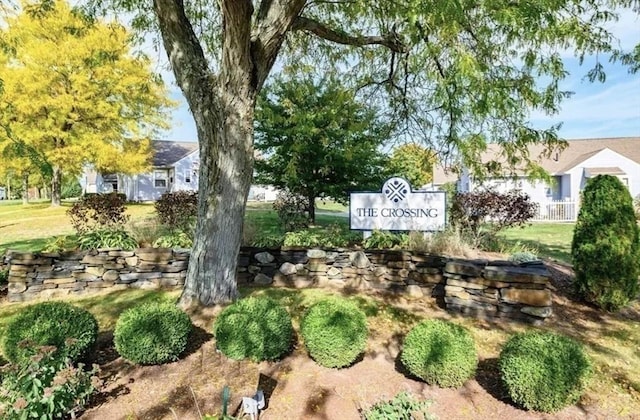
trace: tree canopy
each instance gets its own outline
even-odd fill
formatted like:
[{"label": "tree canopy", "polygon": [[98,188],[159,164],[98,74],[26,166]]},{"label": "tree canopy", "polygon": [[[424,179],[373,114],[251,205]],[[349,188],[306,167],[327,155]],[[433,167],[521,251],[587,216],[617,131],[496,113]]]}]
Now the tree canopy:
[{"label": "tree canopy", "polygon": [[122,25],[92,19],[74,10],[63,0],[42,2],[24,1],[16,11],[8,11],[0,35],[0,77],[3,81],[3,91],[0,97],[0,123],[4,129],[0,134],[0,143],[11,144],[14,151],[22,151],[21,157],[31,159],[40,168],[50,167],[52,178],[52,203],[59,203],[62,173],[78,175],[85,164],[93,164],[99,171],[129,173],[140,171],[148,166],[150,157],[149,138],[157,128],[166,126],[166,112],[172,104],[168,99],[163,83],[150,72],[150,61],[143,56],[132,54],[129,44],[129,35]]},{"label": "tree canopy", "polygon": [[388,137],[389,130],[377,117],[375,109],[358,102],[353,91],[343,88],[335,79],[329,79],[314,81],[310,76],[302,79],[279,80],[263,92],[258,101],[256,112],[256,148],[265,157],[256,161],[256,182],[284,188],[308,199],[310,221],[315,221],[315,198],[330,197],[342,202],[346,202],[350,190],[376,190],[380,188],[384,175],[383,171],[384,157],[378,149]]},{"label": "tree canopy", "polygon": [[436,159],[435,153],[429,149],[417,143],[406,143],[398,146],[394,149],[387,165],[387,168],[391,175],[404,177],[411,185],[415,189],[419,189],[433,180],[433,169]]},{"label": "tree canopy", "polygon": [[[203,0],[186,2],[182,0],[89,0],[89,9],[123,10],[133,17],[134,26],[141,29],[158,29],[173,71],[193,115],[198,133],[201,160],[199,216],[186,284],[180,301],[185,305],[195,301],[207,304],[236,299],[235,273],[245,207],[253,170],[253,120],[256,100],[277,60],[304,71],[312,68],[319,73],[338,73],[339,81],[355,89],[366,103],[386,105],[388,120],[395,122],[396,135],[423,142],[441,156],[455,156],[476,175],[484,171],[479,157],[489,141],[500,143],[507,163],[537,169],[526,149],[533,142],[543,143],[549,151],[560,146],[555,127],[539,130],[530,124],[529,113],[534,110],[553,115],[569,92],[561,91],[559,83],[567,74],[561,55],[568,50],[581,59],[590,54],[614,54],[614,40],[604,25],[615,19],[615,8],[634,5],[634,0],[381,0],[373,2],[368,0]],[[597,79],[602,69],[598,66],[589,74]]]}]

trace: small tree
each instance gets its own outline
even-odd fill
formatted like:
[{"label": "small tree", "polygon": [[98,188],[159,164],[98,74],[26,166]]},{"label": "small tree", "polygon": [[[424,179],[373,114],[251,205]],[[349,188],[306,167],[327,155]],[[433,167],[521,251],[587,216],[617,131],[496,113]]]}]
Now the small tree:
[{"label": "small tree", "polygon": [[425,147],[415,143],[409,143],[401,145],[394,149],[388,164],[391,175],[400,176],[408,180],[411,185],[414,189],[418,189],[433,180],[433,165],[435,162],[435,153],[431,150]]},{"label": "small tree", "polygon": [[582,196],[582,206],[579,213],[572,242],[572,258],[576,276],[575,283],[576,291],[586,300],[606,310],[618,310],[638,295],[638,277],[640,273],[640,245],[639,232],[629,191],[617,178],[609,175],[599,175],[588,182]]},{"label": "small tree", "polygon": [[383,177],[383,156],[377,149],[387,137],[388,131],[378,119],[374,110],[356,100],[353,91],[342,88],[336,80],[325,80],[318,83],[308,78],[300,81],[277,81],[268,95],[263,95],[258,102],[256,118],[256,149],[264,153],[267,158],[256,161],[257,183],[269,184],[288,189],[291,193],[303,196],[308,200],[308,215],[311,222],[315,222],[315,199],[319,197],[330,197],[342,202],[346,201],[349,189],[379,189]]}]

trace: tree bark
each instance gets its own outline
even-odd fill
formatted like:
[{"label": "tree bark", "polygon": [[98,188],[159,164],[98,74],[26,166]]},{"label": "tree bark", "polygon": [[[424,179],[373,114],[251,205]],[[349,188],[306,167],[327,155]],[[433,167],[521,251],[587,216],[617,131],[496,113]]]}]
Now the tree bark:
[{"label": "tree bark", "polygon": [[61,193],[62,173],[61,169],[58,165],[53,167],[53,172],[51,186],[51,206],[56,207],[61,205]]},{"label": "tree bark", "polygon": [[29,174],[26,172],[22,174],[22,186],[23,194],[22,201],[23,205],[27,205],[29,203],[28,190],[28,185]]},{"label": "tree bark", "polygon": [[308,214],[309,220],[312,225],[315,225],[315,194],[312,193],[308,195]]}]

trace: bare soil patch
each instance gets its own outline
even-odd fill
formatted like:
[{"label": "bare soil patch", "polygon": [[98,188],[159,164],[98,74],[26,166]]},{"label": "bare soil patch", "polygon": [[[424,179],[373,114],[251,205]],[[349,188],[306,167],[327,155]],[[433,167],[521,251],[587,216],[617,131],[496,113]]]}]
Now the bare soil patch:
[{"label": "bare soil patch", "polygon": [[[592,385],[578,404],[553,414],[528,412],[517,407],[510,401],[502,387],[497,368],[500,347],[509,334],[532,327],[519,324],[462,318],[449,314],[432,299],[408,300],[398,296],[376,296],[383,302],[370,317],[370,332],[367,351],[360,361],[347,368],[336,370],[321,367],[309,358],[300,339],[290,354],[281,361],[257,363],[229,360],[215,349],[215,340],[210,333],[213,319],[220,309],[207,309],[191,315],[198,327],[185,357],[181,361],[159,366],[132,366],[116,354],[110,333],[101,333],[93,362],[100,364],[105,385],[81,419],[198,419],[205,414],[220,414],[222,410],[221,395],[224,385],[231,388],[230,414],[238,413],[242,396],[252,396],[259,386],[267,395],[267,406],[260,416],[262,420],[308,419],[360,419],[360,410],[405,390],[425,399],[432,400],[431,412],[444,419],[640,419],[640,385],[637,372],[625,371],[639,364],[638,360],[624,360],[630,357],[640,358],[639,343],[630,342],[623,350],[611,345],[605,337],[613,331],[624,331],[640,324],[640,302],[616,314],[606,314],[580,302],[571,293],[571,268],[549,261],[555,289],[554,314],[542,328],[573,336],[588,345],[593,357],[611,358],[611,362],[602,362],[599,369],[608,370]],[[403,337],[410,327],[422,318],[449,318],[473,328],[481,362],[476,377],[458,389],[441,389],[426,384],[407,375],[397,360]]]}]

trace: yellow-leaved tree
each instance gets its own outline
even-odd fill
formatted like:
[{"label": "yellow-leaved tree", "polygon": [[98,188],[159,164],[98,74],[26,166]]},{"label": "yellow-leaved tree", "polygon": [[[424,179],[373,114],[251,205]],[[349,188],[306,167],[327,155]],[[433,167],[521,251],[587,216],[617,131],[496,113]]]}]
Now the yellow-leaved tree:
[{"label": "yellow-leaved tree", "polygon": [[150,161],[150,139],[159,128],[166,128],[167,112],[173,105],[161,79],[152,73],[149,58],[131,53],[128,31],[120,24],[91,19],[74,10],[65,1],[54,0],[46,2],[23,1],[18,11],[6,13],[0,26],[0,80],[4,80],[0,102],[0,142],[13,143],[24,158],[35,159],[37,168],[50,167],[52,205],[59,205],[62,174],[79,175],[86,165],[92,165],[102,173],[135,173],[147,169]]}]

